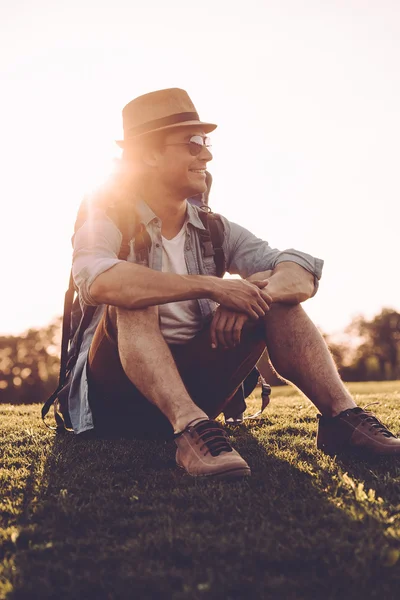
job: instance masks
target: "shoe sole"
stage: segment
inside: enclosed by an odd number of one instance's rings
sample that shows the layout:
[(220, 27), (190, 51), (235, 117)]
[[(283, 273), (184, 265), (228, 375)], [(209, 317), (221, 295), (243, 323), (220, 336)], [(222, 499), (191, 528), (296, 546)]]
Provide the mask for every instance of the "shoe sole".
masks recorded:
[(184, 470), (188, 475), (197, 479), (213, 479), (217, 480), (222, 479), (237, 479), (245, 477), (251, 476), (251, 469), (249, 468), (242, 467), (215, 473), (211, 473), (195, 475), (190, 473), (182, 466), (177, 463), (177, 466)]
[(220, 480), (224, 479), (226, 480), (233, 479), (237, 479), (245, 477), (251, 476), (251, 468), (242, 468), (229, 471), (225, 471), (222, 473), (207, 475), (203, 476), (203, 477), (215, 479)]

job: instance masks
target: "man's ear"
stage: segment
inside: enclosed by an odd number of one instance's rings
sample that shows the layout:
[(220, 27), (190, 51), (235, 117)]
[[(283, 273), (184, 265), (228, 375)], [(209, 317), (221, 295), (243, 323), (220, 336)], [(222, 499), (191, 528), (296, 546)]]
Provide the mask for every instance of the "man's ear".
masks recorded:
[(154, 168), (157, 167), (159, 163), (160, 155), (160, 151), (156, 149), (152, 148), (147, 148), (143, 150), (142, 155), (142, 159), (146, 166)]

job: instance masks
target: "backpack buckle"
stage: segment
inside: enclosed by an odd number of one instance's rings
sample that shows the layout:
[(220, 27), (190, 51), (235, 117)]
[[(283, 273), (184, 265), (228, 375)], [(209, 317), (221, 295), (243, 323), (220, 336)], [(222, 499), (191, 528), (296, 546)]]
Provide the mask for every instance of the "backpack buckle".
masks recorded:
[(214, 256), (214, 249), (211, 240), (204, 240), (203, 242), (202, 240), (203, 256), (206, 257)]

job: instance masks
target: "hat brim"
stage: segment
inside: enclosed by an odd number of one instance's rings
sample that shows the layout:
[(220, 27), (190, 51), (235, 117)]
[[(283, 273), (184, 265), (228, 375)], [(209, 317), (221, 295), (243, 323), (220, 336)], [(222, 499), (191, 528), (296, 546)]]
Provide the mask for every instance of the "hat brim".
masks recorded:
[(148, 136), (157, 132), (175, 129), (186, 127), (191, 127), (196, 126), (201, 128), (206, 133), (210, 133), (217, 128), (217, 124), (206, 123), (199, 121), (193, 120), (195, 121), (187, 121), (154, 129), (148, 132), (129, 138), (122, 140), (116, 140), (116, 144), (123, 149), (131, 144), (136, 141), (144, 138)]

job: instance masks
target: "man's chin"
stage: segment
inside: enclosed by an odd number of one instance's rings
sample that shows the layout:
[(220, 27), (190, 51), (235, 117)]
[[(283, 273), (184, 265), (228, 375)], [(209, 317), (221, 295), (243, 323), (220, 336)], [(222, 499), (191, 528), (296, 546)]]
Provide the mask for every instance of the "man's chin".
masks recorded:
[(187, 197), (191, 197), (199, 194), (203, 194), (207, 191), (207, 187), (206, 182), (204, 177), (204, 181), (199, 180), (199, 181), (194, 184), (194, 182), (192, 185), (188, 186), (188, 190), (191, 194)]
[[(198, 181), (189, 181), (191, 182), (186, 181), (185, 185), (179, 186), (172, 186), (171, 192), (178, 197), (185, 199), (191, 198), (198, 195), (206, 193), (207, 188), (206, 183), (200, 180)], [(174, 192), (172, 192), (172, 189), (174, 189)]]
[(186, 199), (201, 195), (205, 193), (206, 189), (205, 187), (205, 189), (201, 186), (188, 186), (181, 190), (180, 191), (180, 195)]

